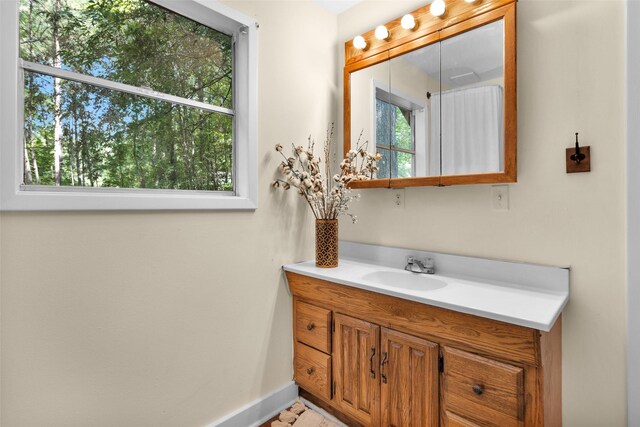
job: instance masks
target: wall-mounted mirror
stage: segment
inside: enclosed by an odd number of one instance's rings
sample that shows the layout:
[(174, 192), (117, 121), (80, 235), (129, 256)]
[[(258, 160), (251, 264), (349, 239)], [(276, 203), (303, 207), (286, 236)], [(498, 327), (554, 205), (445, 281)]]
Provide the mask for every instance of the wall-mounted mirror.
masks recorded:
[[(345, 66), (345, 152), (363, 131), (363, 138), (370, 141), (370, 150), (380, 152), (384, 156), (379, 165), (378, 179), (360, 186), (373, 187), (399, 187), (421, 185), (448, 185), (474, 183), (516, 182), (515, 31), (515, 4), (491, 8), (492, 3), (485, 1), (479, 14), (464, 1), (465, 10), (454, 24), (427, 33), (418, 31), (380, 45), (366, 58), (362, 52)], [(354, 50), (347, 42), (347, 55)]]

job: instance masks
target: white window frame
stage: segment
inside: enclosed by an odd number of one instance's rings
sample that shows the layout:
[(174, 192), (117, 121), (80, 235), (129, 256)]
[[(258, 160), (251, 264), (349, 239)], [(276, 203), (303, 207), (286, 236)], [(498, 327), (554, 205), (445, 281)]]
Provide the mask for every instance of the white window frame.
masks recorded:
[(393, 150), (393, 151), (409, 153), (413, 155), (412, 176), (429, 176), (427, 160), (428, 157), (427, 146), (422, 144), (418, 144), (418, 141), (425, 141), (427, 137), (426, 134), (425, 119), (426, 109), (424, 103), (418, 99), (394, 88), (390, 89), (389, 84), (376, 79), (372, 79), (370, 93), (372, 109), (371, 118), (371, 125), (373, 138), (376, 148), (378, 147), (377, 138), (377, 121), (376, 123), (377, 109), (376, 101), (378, 98), (377, 94), (380, 90), (395, 99), (387, 103), (411, 110), (412, 114), (412, 129), (413, 151), (400, 149)]
[[(257, 138), (258, 105), (257, 72), (257, 21), (215, 0), (151, 0), (156, 4), (205, 25), (233, 36), (235, 42), (234, 107), (235, 113), (234, 136), (234, 192), (126, 189), (34, 186), (28, 189), (22, 186), (23, 174), (23, 162), (22, 155), (24, 119), (23, 104), (23, 68), (50, 74), (49, 67), (24, 61), (19, 56), (19, 0), (0, 0), (0, 109), (0, 211), (145, 210), (252, 210), (257, 208), (258, 191), (257, 160), (258, 143)], [(66, 78), (97, 84), (107, 82), (100, 79), (58, 69), (58, 74), (67, 74)], [(128, 91), (141, 89), (122, 84), (109, 82), (110, 87), (119, 86), (119, 90)], [(169, 96), (147, 91), (146, 96), (172, 101)], [(207, 105), (205, 109), (226, 113), (226, 109)]]
[(640, 30), (637, 25), (640, 15), (640, 1), (626, 1), (626, 8), (626, 111), (626, 142), (627, 156), (626, 161), (627, 231), (627, 302), (628, 306), (627, 327), (627, 358), (628, 426), (640, 426), (640, 368), (638, 361), (640, 354), (640, 267), (638, 263), (640, 259), (640, 192), (637, 183), (640, 178), (640, 172), (637, 167), (637, 163), (640, 159), (640, 125), (637, 119), (640, 112), (640, 83), (637, 76), (640, 71)]

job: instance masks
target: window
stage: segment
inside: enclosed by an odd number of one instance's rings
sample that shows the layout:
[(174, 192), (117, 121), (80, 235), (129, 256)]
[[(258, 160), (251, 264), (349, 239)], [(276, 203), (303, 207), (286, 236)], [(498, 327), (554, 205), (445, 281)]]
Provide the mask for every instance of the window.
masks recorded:
[(408, 96), (396, 93), (391, 93), (377, 86), (374, 81), (376, 149), (383, 157), (378, 163), (379, 170), (377, 178), (403, 178), (416, 176), (417, 172), (424, 174), (424, 165), (418, 164), (416, 154), (419, 149), (415, 143), (417, 136), (425, 134), (425, 107), (409, 100)]
[(415, 154), (412, 129), (413, 125), (412, 112), (397, 105), (378, 99), (376, 101), (376, 132), (377, 150), (382, 156), (379, 167), (378, 178), (385, 178), (410, 177), (415, 175), (414, 171), (415, 165)]
[[(9, 140), (2, 140), (3, 165), (14, 163), (13, 171), (12, 188), (3, 181), (3, 209), (142, 209), (255, 208), (256, 195), (255, 86), (255, 23), (220, 5), (214, 3), (215, 11), (193, 1), (93, 0), (21, 0), (12, 3), (19, 12), (19, 44), (16, 90), (20, 120), (16, 120), (19, 145)], [(11, 50), (7, 43), (3, 43), (1, 51)], [(9, 163), (7, 157), (20, 160)]]

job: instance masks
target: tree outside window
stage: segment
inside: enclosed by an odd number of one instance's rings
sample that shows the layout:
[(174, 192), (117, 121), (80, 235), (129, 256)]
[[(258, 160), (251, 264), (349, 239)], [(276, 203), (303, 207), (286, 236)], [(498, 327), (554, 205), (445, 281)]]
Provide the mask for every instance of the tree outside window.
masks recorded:
[(377, 152), (381, 153), (383, 157), (378, 163), (379, 172), (377, 178), (403, 178), (415, 176), (415, 150), (413, 134), (413, 120), (412, 111), (376, 97), (376, 140)]
[(24, 72), (24, 113), (23, 186), (88, 187), (181, 190), (234, 191), (234, 44), (233, 37), (142, 0), (20, 0), (20, 51)]

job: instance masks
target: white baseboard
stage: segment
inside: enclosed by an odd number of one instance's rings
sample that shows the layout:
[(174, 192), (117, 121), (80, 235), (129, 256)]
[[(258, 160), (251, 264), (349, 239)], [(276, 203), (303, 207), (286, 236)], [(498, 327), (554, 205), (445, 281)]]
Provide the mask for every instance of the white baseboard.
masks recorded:
[(236, 411), (212, 423), (207, 427), (256, 427), (265, 422), (278, 413), (292, 404), (298, 397), (298, 388), (293, 381), (281, 388), (267, 395), (248, 404)]

